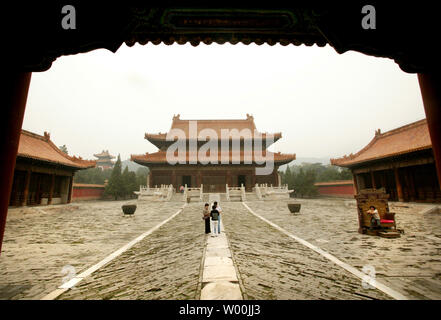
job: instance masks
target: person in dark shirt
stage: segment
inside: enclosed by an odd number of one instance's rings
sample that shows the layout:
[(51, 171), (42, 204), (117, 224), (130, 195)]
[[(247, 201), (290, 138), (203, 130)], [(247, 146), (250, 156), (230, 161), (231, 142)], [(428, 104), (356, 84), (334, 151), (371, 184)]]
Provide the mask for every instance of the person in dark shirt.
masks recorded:
[(216, 208), (216, 210), (217, 210), (219, 214), (218, 221), (218, 234), (222, 233), (221, 232), (221, 222), (222, 210), (220, 206), (218, 204), (216, 200), (213, 204)]
[(212, 224), (213, 233), (212, 236), (219, 236), (218, 227), (219, 211), (215, 208), (217, 207), (213, 205), (210, 213)]
[(211, 214), (209, 208), (209, 204), (207, 203), (205, 203), (203, 211), (203, 218), (202, 218), (205, 222), (205, 232), (206, 234), (211, 233), (210, 226), (210, 218)]

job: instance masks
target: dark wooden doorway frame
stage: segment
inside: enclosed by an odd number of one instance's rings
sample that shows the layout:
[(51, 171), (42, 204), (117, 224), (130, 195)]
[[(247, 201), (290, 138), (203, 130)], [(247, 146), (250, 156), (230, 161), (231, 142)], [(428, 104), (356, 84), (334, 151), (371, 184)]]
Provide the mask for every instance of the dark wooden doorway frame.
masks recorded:
[(243, 184), (244, 187), (248, 186), (246, 184), (246, 175), (238, 175), (238, 185), (239, 187)]
[(191, 188), (192, 186), (192, 176), (190, 175), (183, 175), (182, 178), (182, 185), (187, 185), (187, 187)]

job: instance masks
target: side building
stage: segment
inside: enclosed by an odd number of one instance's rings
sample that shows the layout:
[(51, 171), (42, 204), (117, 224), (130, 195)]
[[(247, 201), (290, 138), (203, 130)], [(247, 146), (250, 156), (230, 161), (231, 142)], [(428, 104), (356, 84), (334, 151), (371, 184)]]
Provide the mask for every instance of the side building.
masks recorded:
[[(295, 160), (295, 154), (272, 153), (266, 149), (281, 137), (280, 133), (271, 134), (257, 132), (254, 119), (250, 114), (246, 119), (218, 120), (184, 120), (178, 115), (173, 117), (172, 125), (168, 133), (151, 134), (146, 132), (145, 138), (159, 149), (157, 152), (131, 156), (131, 160), (139, 164), (149, 167), (150, 171), (148, 181), (150, 187), (164, 184), (173, 185), (177, 191), (180, 186), (195, 187), (203, 186), (203, 192), (226, 192), (226, 186), (239, 187), (243, 184), (247, 192), (252, 190), (256, 183), (261, 184), (265, 183), (277, 186), (280, 180), (278, 173), (279, 166)], [(166, 139), (167, 135), (172, 136), (177, 132), (182, 133), (186, 150), (183, 161), (173, 164), (167, 160), (167, 150), (173, 144), (177, 143), (178, 138)], [(216, 154), (211, 154), (212, 149), (207, 150), (211, 161), (207, 164), (199, 158), (200, 152), (207, 142), (204, 139), (207, 134), (217, 137), (216, 141), (210, 141), (210, 146), (216, 146)], [(272, 158), (273, 168), (267, 175), (256, 174), (256, 168), (265, 166), (262, 162), (263, 158)], [(258, 137), (262, 137), (262, 148), (261, 157), (254, 153)], [(230, 135), (226, 137), (222, 134), (226, 131), (240, 133), (251, 132), (252, 136), (247, 138), (243, 135)], [(221, 152), (223, 145), (229, 145), (229, 152), (225, 154)], [(190, 145), (196, 146), (197, 152), (192, 153), (188, 151)], [(235, 145), (241, 147), (233, 151)], [(250, 150), (251, 145), (251, 154), (246, 150)]]
[(357, 153), (337, 159), (331, 159), (331, 164), (351, 169), (354, 179), (354, 186), (357, 192), (362, 189), (371, 188), (385, 188), (386, 192), (390, 195), (389, 200), (396, 201), (437, 202), (441, 202), (441, 192), (436, 170), (434, 157), (426, 119), (424, 119), (383, 133), (378, 129), (370, 143)]
[(78, 170), (95, 167), (96, 162), (70, 156), (61, 151), (50, 139), (50, 134), (45, 132), (43, 136), (24, 130), (22, 130), (20, 138), (18, 152), (16, 160), (12, 190), (9, 205), (14, 206), (40, 205), (66, 203), (70, 203), (72, 198), (73, 175)]

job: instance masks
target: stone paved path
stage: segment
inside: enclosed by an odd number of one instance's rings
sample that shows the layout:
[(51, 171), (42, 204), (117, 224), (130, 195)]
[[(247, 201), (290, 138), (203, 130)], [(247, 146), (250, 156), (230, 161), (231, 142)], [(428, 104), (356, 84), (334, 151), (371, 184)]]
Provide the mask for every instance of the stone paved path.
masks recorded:
[(295, 200), (303, 205), (299, 214), (290, 214), (285, 201), (248, 202), (249, 207), (258, 214), (298, 236), (322, 248), (344, 262), (361, 270), (366, 266), (372, 266), (376, 272), (376, 276), (381, 282), (395, 290), (413, 299), (441, 299), (441, 214), (425, 214), (423, 212), (434, 205), (423, 204), (390, 203), (390, 210), (396, 212), (397, 226), (406, 232), (399, 239), (388, 239), (363, 235), (357, 232), (358, 223), (355, 204), (354, 200), (330, 199), (304, 200)]
[(238, 280), (237, 273), (231, 257), (231, 252), (225, 232), (223, 232), (217, 236), (207, 236), (206, 248), (204, 256), (204, 260), (202, 274), (202, 281), (201, 300), (242, 300), (242, 295)]
[[(184, 204), (180, 202), (159, 203), (142, 203), (133, 217), (124, 217), (121, 212), (122, 201), (76, 203), (65, 206), (56, 206), (11, 210), (8, 217), (3, 254), (0, 258), (0, 299), (39, 299), (58, 287), (66, 276), (61, 271), (64, 266), (74, 266), (78, 274), (175, 213)], [(441, 230), (441, 214), (423, 214), (428, 205), (404, 204), (392, 204), (392, 209), (397, 212), (398, 227), (406, 231), (400, 239), (384, 239), (357, 234), (356, 202), (344, 200), (300, 200), (303, 206), (299, 215), (290, 214), (284, 201), (252, 201), (246, 203), (253, 211), (286, 230), (327, 251), (346, 263), (360, 270), (367, 265), (375, 268), (378, 279), (395, 290), (415, 299), (439, 299), (441, 295), (441, 260), (440, 256)], [(390, 297), (375, 289), (363, 289), (360, 279), (308, 248), (300, 244), (250, 213), (240, 202), (222, 202), (223, 213), (222, 220), (244, 299), (389, 299)], [(189, 203), (180, 214), (58, 298), (63, 299), (200, 299), (204, 272), (204, 249), (209, 240), (205, 237), (202, 216), (202, 203)]]
[(145, 300), (164, 299), (197, 299), (200, 294), (199, 282), (201, 263), (205, 242), (204, 226), (202, 219), (201, 204), (189, 204), (179, 215), (124, 253), (80, 283), (72, 289), (61, 295), (58, 299), (141, 299)]
[(227, 235), (230, 241), (232, 252), (240, 274), (247, 299), (368, 299), (390, 299), (390, 297), (375, 289), (364, 289), (360, 280), (315, 252), (294, 241), (269, 225), (251, 214), (241, 203), (223, 203), (223, 219)]
[(170, 203), (166, 206), (162, 203), (150, 203), (137, 208), (135, 215), (131, 216), (123, 216), (121, 206), (125, 201), (95, 201), (89, 202), (75, 203), (65, 206), (51, 206), (9, 210), (0, 262), (0, 299), (39, 299), (56, 289), (69, 276), (69, 272), (74, 267), (77, 274), (86, 269), (144, 232), (166, 219), (177, 211), (183, 203)]

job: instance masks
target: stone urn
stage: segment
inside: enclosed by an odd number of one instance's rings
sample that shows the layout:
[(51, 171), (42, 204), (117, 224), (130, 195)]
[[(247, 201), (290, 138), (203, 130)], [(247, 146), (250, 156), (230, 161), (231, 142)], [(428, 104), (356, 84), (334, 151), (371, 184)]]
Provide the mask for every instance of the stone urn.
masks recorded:
[(288, 203), (288, 207), (291, 213), (293, 213), (300, 212), (301, 204), (299, 203)]
[(131, 215), (135, 213), (137, 206), (133, 204), (131, 205), (123, 205), (122, 207), (123, 213), (127, 215)]

